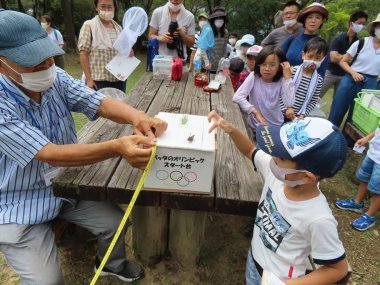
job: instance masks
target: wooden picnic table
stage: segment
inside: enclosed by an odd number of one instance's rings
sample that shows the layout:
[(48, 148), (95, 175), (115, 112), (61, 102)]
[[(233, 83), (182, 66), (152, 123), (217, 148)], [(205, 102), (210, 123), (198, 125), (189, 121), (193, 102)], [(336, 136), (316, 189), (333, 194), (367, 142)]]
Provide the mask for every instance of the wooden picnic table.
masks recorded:
[[(169, 250), (172, 256), (186, 266), (195, 265), (203, 238), (207, 212), (216, 212), (254, 217), (262, 189), (262, 184), (250, 161), (240, 153), (226, 134), (220, 131), (217, 134), (217, 149), (211, 195), (150, 191), (141, 191), (132, 213), (133, 229), (133, 238), (135, 253), (145, 262), (155, 262)], [(167, 112), (207, 116), (211, 110), (215, 110), (247, 134), (252, 137), (245, 118), (238, 106), (232, 102), (233, 89), (229, 78), (218, 92), (208, 93), (195, 86), (193, 75), (188, 73), (185, 66), (182, 81), (174, 81), (154, 80), (150, 72), (145, 73), (125, 99), (126, 103), (153, 116), (161, 112)], [(87, 166), (67, 168), (53, 181), (54, 194), (61, 197), (92, 200), (105, 200), (126, 205), (130, 200), (143, 171), (131, 167), (125, 160), (118, 157)], [(96, 143), (131, 134), (133, 129), (127, 125), (121, 125), (100, 117), (97, 121), (87, 123), (79, 132), (78, 137), (80, 143)]]

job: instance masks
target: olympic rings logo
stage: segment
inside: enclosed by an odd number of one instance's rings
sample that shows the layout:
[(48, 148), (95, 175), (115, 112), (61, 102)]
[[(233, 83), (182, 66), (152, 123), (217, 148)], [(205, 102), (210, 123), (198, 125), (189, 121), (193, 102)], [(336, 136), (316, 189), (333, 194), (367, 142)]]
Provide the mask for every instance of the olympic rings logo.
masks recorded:
[(164, 184), (170, 186), (176, 184), (181, 187), (186, 187), (191, 183), (197, 180), (197, 175), (194, 171), (190, 171), (183, 173), (182, 172), (177, 170), (169, 172), (166, 170), (157, 170), (155, 175), (157, 179), (163, 181)]

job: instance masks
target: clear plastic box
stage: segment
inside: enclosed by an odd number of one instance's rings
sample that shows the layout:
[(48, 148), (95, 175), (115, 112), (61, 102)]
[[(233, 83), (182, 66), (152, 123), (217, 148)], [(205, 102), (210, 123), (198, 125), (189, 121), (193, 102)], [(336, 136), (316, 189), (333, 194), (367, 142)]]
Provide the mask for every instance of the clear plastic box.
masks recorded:
[(160, 55), (156, 55), (153, 60), (153, 79), (166, 80), (171, 80), (173, 57), (171, 56)]

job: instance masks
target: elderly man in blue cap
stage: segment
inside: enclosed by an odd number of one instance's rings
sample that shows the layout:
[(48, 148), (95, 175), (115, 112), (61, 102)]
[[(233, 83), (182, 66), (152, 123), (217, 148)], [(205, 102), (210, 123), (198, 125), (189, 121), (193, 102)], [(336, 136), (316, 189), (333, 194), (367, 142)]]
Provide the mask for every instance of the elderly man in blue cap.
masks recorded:
[[(0, 251), (4, 253), (8, 262), (21, 278), (21, 284), (64, 284), (58, 252), (50, 222), (57, 217), (64, 219), (87, 229), (98, 237), (98, 251), (95, 258), (95, 269), (100, 265), (124, 212), (116, 206), (103, 202), (68, 200), (54, 196), (50, 180), (58, 172), (56, 167), (85, 165), (101, 161), (112, 157), (121, 156), (135, 167), (144, 168), (149, 160), (151, 148), (155, 143), (155, 135), (159, 135), (165, 131), (167, 123), (151, 117), (119, 101), (96, 92), (55, 66), (53, 57), (65, 53), (48, 36), (37, 20), (26, 14), (0, 9), (0, 182)], [(74, 121), (71, 115), (72, 111), (84, 113), (91, 121), (99, 117), (106, 117), (119, 123), (132, 124), (137, 135), (121, 137), (115, 140), (91, 144), (77, 144)], [(114, 275), (122, 280), (130, 282), (143, 276), (144, 270), (138, 263), (126, 260), (124, 239), (120, 238), (101, 275)]]

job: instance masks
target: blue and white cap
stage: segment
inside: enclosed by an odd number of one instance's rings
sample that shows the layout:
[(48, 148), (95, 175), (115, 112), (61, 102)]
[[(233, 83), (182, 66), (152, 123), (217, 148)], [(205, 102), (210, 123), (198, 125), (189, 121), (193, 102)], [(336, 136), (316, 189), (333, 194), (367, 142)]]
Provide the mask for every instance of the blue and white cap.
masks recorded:
[(347, 150), (347, 144), (343, 135), (339, 129), (329, 121), (321, 118), (309, 117), (299, 120), (279, 126), (271, 125), (258, 125), (256, 133), (256, 138), (258, 146), (265, 152), (273, 156), (294, 161), (302, 168), (324, 178), (332, 177), (342, 168), (346, 160)]

